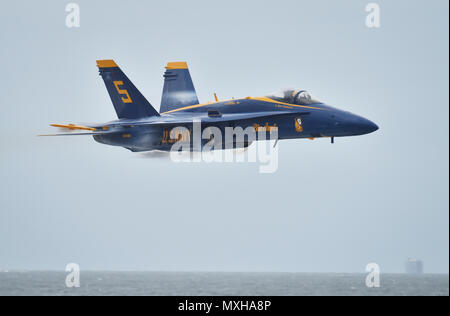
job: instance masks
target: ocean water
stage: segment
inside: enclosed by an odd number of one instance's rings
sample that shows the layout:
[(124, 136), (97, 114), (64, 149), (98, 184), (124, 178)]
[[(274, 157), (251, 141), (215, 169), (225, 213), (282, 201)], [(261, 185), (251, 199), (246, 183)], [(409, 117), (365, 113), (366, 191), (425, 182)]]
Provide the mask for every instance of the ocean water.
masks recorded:
[(366, 275), (362, 274), (277, 273), (222, 273), (146, 272), (81, 272), (80, 288), (67, 288), (65, 284), (66, 272), (36, 272), (14, 271), (12, 272), (0, 272), (0, 296), (23, 295), (49, 295), (53, 296), (90, 295), (145, 295), (156, 296), (160, 295), (205, 296), (245, 296), (249, 295), (262, 296), (303, 295), (374, 296), (394, 295), (399, 296), (449, 296), (449, 275), (425, 275), (381, 274), (381, 288), (368, 288), (365, 284)]

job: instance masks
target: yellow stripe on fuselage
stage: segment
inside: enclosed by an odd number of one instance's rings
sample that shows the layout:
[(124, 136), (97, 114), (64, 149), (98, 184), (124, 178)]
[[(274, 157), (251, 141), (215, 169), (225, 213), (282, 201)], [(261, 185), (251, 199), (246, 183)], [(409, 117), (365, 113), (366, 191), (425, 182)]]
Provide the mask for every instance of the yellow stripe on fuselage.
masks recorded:
[[(212, 102), (194, 105), (184, 107), (165, 112), (159, 114), (162, 114), (160, 115), (168, 114), (180, 111), (192, 109), (220, 103), (222, 103), (225, 105), (234, 105), (238, 102), (246, 100), (253, 100), (263, 102), (271, 103), (281, 105), (311, 109), (321, 110), (325, 110), (326, 109), (310, 106), (306, 106), (287, 103), (281, 102), (271, 99), (267, 97), (255, 97), (253, 98), (249, 97), (251, 98), (241, 99), (235, 99), (217, 102)], [(231, 104), (226, 104), (229, 103)]]
[(249, 98), (252, 100), (256, 100), (264, 102), (272, 103), (281, 105), (285, 105), (290, 106), (303, 108), (321, 110), (326, 110), (323, 108), (317, 108), (319, 107), (301, 105), (293, 104), (289, 103), (281, 102), (271, 99), (267, 97), (256, 97), (254, 98)]
[(173, 113), (174, 112), (186, 110), (201, 107), (211, 105), (219, 103), (220, 102), (212, 102), (208, 103), (200, 104), (188, 106), (181, 108), (176, 109), (161, 113), (160, 113), (161, 115)]

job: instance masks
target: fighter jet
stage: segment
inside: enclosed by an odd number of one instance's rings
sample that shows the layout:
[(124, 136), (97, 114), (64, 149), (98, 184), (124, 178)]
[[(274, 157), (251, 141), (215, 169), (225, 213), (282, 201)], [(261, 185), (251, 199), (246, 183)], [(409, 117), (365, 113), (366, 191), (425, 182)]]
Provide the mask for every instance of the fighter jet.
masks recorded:
[[(97, 65), (118, 117), (116, 120), (102, 124), (50, 124), (68, 132), (42, 136), (67, 136), (90, 135), (99, 143), (122, 147), (134, 152), (155, 151), (171, 151), (174, 144), (181, 141), (194, 144), (195, 124), (201, 125), (200, 136), (205, 129), (213, 127), (225, 134), (227, 128), (238, 128), (254, 130), (256, 134), (277, 132), (277, 140), (300, 139), (330, 138), (333, 144), (335, 137), (363, 135), (377, 131), (379, 126), (365, 118), (330, 106), (311, 96), (307, 91), (299, 89), (287, 89), (280, 92), (260, 97), (249, 97), (219, 101), (215, 94), (215, 102), (199, 103), (189, 70), (186, 62), (169, 62), (165, 68), (163, 89), (159, 114), (155, 109), (139, 91), (113, 60), (98, 60)], [(248, 139), (238, 142), (235, 138), (228, 139), (224, 138), (214, 149), (223, 149), (250, 146), (252, 142), (260, 139)], [(200, 147), (192, 145), (187, 147), (192, 151), (202, 150), (201, 146), (212, 139), (200, 139)]]

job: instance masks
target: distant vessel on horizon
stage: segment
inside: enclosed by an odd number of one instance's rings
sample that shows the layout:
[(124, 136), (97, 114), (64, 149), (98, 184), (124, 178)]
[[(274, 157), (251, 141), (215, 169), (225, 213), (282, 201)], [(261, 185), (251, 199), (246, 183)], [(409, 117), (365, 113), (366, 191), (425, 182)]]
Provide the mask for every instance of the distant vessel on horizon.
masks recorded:
[(407, 262), (405, 264), (405, 272), (408, 274), (423, 274), (424, 272), (424, 266), (423, 261), (416, 259), (408, 258)]

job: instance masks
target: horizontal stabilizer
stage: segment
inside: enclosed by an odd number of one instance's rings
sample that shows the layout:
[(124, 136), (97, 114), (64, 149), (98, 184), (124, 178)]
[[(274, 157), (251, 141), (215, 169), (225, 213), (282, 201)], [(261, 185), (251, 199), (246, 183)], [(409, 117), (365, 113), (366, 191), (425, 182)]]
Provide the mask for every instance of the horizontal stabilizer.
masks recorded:
[(113, 131), (115, 132), (95, 132), (77, 133), (66, 133), (52, 134), (48, 134), (38, 135), (39, 137), (58, 136), (72, 136), (93, 135), (103, 135), (108, 134), (121, 133), (117, 131)]
[(120, 126), (119, 128), (120, 130), (112, 130), (107, 126), (90, 127), (73, 124), (51, 124), (50, 126), (59, 128), (63, 129), (67, 129), (73, 131), (79, 130), (86, 131), (86, 132), (78, 132), (63, 133), (53, 134), (37, 135), (40, 136), (70, 136), (93, 135), (100, 135), (117, 133), (121, 132), (121, 128)]
[(97, 128), (83, 126), (72, 124), (66, 124), (68, 125), (60, 124), (51, 124), (52, 127), (56, 127), (65, 129), (74, 130), (80, 130), (95, 131), (96, 129)]

